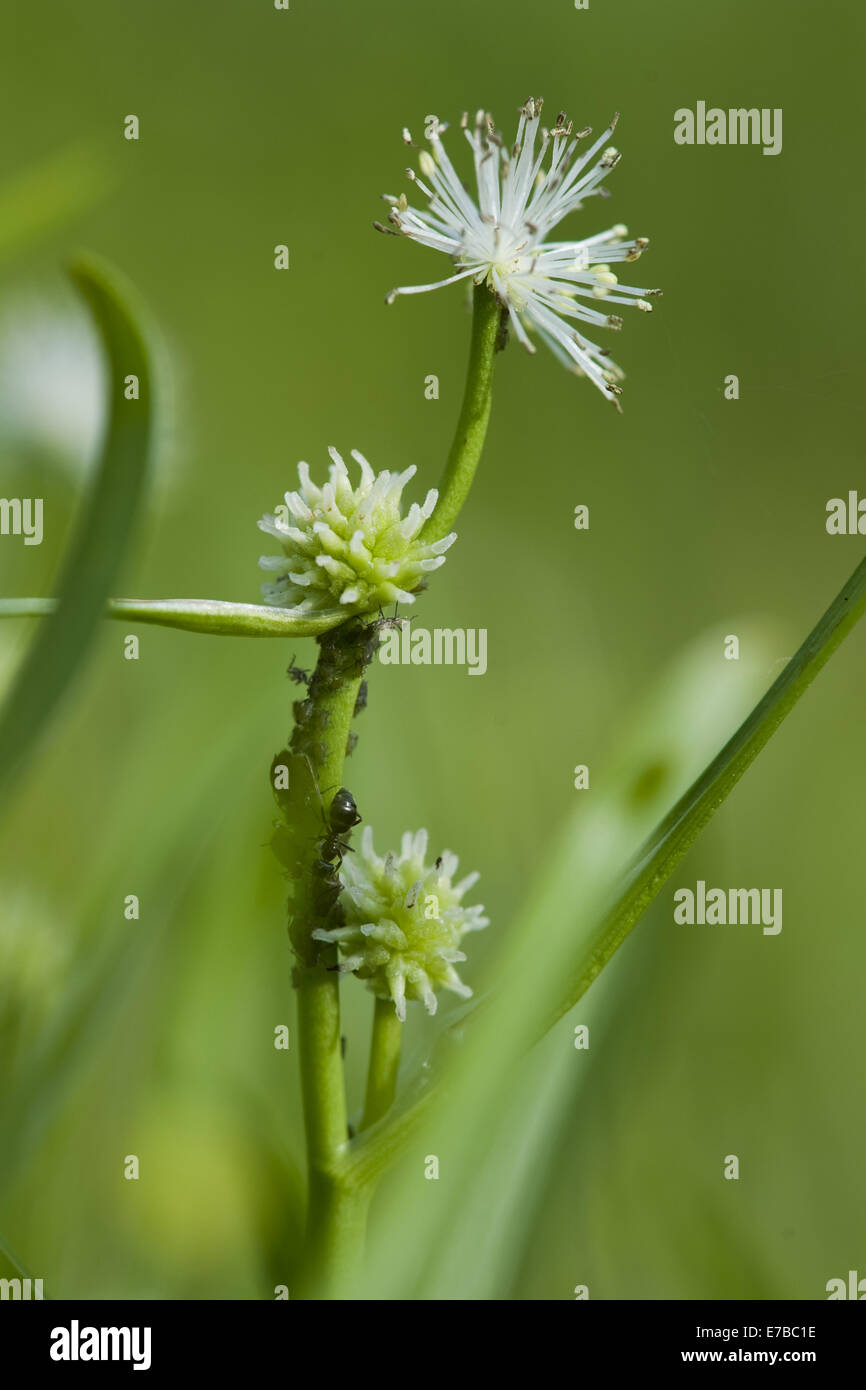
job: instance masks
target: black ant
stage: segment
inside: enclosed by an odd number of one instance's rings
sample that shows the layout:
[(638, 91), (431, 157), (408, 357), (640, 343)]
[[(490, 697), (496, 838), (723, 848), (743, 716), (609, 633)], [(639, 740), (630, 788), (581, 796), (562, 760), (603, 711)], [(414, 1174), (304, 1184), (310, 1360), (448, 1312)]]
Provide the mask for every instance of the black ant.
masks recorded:
[(341, 837), (350, 833), (352, 828), (361, 821), (353, 795), (347, 788), (341, 787), (333, 797), (325, 823), (326, 832), (319, 842), (320, 857), (313, 863), (313, 910), (319, 917), (327, 917), (335, 910), (343, 886), (337, 871), (342, 863), (344, 852), (352, 849)]
[(321, 862), (337, 860), (337, 868), (342, 863), (343, 853), (352, 849), (341, 837), (350, 833), (353, 827), (361, 822), (362, 818), (358, 813), (354, 797), (348, 789), (340, 787), (333, 797), (326, 822), (327, 831), (320, 841)]

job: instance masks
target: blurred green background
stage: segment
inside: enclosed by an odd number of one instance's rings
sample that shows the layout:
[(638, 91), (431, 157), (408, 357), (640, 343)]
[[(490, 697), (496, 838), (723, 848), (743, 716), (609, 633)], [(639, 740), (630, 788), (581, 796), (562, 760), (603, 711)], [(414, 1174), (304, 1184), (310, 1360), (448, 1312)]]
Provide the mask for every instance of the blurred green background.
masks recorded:
[[(9, 2), (0, 17), (0, 122), (8, 134), (0, 168), (0, 492), (47, 499), (43, 546), (0, 539), (0, 591), (9, 596), (50, 593), (98, 434), (93, 333), (61, 267), (82, 246), (123, 267), (161, 327), (165, 384), (156, 485), (121, 587), (135, 596), (257, 599), (264, 540), (254, 522), (292, 486), (299, 458), (323, 470), (327, 445), (360, 449), (379, 468), (418, 464), (417, 497), (437, 481), (459, 404), (470, 320), (461, 287), (384, 307), (386, 290), (448, 273), (437, 255), (372, 232), (381, 194), (405, 189), (402, 127), (486, 105), (508, 134), (527, 94), (597, 128), (621, 111), (611, 203), (592, 200), (564, 231), (586, 236), (619, 219), (653, 242), (635, 282), (665, 287), (652, 317), (629, 313), (615, 352), (628, 374), (622, 419), (543, 351), (531, 359), (513, 345), (500, 360), (488, 450), (447, 565), (415, 609), (420, 625), (488, 629), (489, 670), (482, 680), (455, 668), (375, 668), (348, 779), (381, 849), (421, 823), (483, 877), (478, 891), (494, 922), (463, 972), (470, 982), (514, 914), (535, 868), (578, 796), (603, 791), (624, 723), (677, 654), (707, 631), (719, 634), (707, 694), (733, 679), (720, 635), (741, 632), (751, 697), (767, 686), (862, 555), (862, 541), (825, 534), (825, 502), (865, 483), (862, 463), (860, 73), (865, 17), (848, 4), (647, 5), (628, 0), (497, 5), (293, 2), (85, 4)], [(142, 628), (140, 660), (123, 660), (123, 628), (109, 624), (6, 812), (0, 852), (0, 1032), (3, 1080), (0, 1234), (53, 1297), (267, 1298), (292, 1265), (302, 1154), (295, 1052), (274, 1051), (273, 1027), (294, 1021), (281, 877), (267, 846), (273, 812), (266, 770), (290, 728), (289, 656), (312, 665), (315, 644), (221, 640)], [(593, 1045), (560, 1077), (516, 1202), (525, 1219), (503, 1257), (500, 1297), (561, 1300), (586, 1283), (592, 1298), (822, 1298), (827, 1279), (866, 1266), (862, 864), (866, 631), (840, 651), (709, 828), (593, 993)], [(784, 888), (783, 933), (675, 927), (672, 889), (695, 882)], [(697, 103), (784, 108), (784, 152), (674, 145), (673, 111)], [(351, 980), (345, 992), (351, 1103), (359, 1105), (371, 997)], [(0, 685), (5, 687), (34, 629), (14, 622), (0, 629)], [(572, 790), (574, 764), (590, 764), (593, 791)], [(740, 1182), (721, 1179), (727, 1153), (740, 1155)], [(141, 1180), (123, 1180), (124, 1155), (140, 1155)], [(591, 506), (590, 532), (572, 529), (578, 502)], [(291, 270), (273, 270), (275, 244), (290, 245)], [(128, 113), (142, 122), (139, 142), (122, 139)], [(740, 376), (740, 400), (723, 399), (727, 374)], [(140, 921), (123, 918), (129, 893), (141, 898)], [(440, 400), (424, 399), (427, 374), (440, 376)]]

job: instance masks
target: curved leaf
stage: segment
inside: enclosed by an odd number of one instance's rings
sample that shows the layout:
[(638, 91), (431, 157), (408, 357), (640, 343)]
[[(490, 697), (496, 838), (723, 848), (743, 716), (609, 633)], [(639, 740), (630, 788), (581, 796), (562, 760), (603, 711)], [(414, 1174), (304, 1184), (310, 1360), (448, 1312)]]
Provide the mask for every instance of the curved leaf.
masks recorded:
[[(92, 636), (128, 549), (129, 540), (142, 498), (150, 455), (152, 430), (151, 377), (149, 355), (135, 319), (126, 304), (127, 292), (118, 290), (115, 273), (92, 261), (79, 261), (70, 268), (71, 277), (86, 300), (103, 341), (109, 365), (110, 415), (100, 463), (63, 568), (59, 597), (50, 609), (51, 615), (30, 648), (0, 716), (0, 789), (5, 791), (38, 741), (59, 699), (83, 662)], [(125, 380), (134, 375), (138, 380), (138, 399), (125, 398)]]

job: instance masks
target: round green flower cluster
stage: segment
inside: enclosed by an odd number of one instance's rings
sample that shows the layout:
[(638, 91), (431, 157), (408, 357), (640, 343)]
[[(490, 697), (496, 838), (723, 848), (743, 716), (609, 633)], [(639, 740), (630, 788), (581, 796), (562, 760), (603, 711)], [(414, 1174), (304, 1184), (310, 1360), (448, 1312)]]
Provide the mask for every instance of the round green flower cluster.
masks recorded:
[(443, 987), (466, 998), (473, 992), (460, 978), (454, 966), (467, 958), (459, 946), (464, 935), (489, 925), (482, 906), (464, 907), (461, 899), (480, 877), (474, 872), (456, 884), (452, 881), (459, 859), (447, 850), (431, 865), (426, 862), (428, 838), (426, 830), (404, 833), (399, 854), (390, 853), (383, 859), (374, 852), (372, 828), (366, 826), (357, 855), (344, 859), (341, 871), (345, 887), (340, 900), (342, 924), (331, 929), (315, 929), (314, 939), (338, 946), (342, 956), (341, 970), (357, 974), (378, 997), (393, 1000), (398, 1017), (405, 1020), (407, 999), (423, 1002), (431, 1015), (437, 1011), (437, 991)]
[(417, 470), (413, 465), (397, 475), (386, 470), (377, 474), (358, 451), (351, 451), (362, 472), (357, 487), (352, 486), (344, 460), (332, 447), (328, 481), (320, 488), (311, 482), (307, 463), (299, 463), (300, 490), (285, 494), (285, 503), (259, 521), (259, 528), (279, 541), (284, 554), (260, 558), (260, 566), (276, 576), (261, 588), (268, 603), (289, 609), (299, 618), (330, 615), (339, 621), (353, 613), (374, 612), (393, 602), (409, 604), (428, 573), (445, 563), (445, 553), (456, 538), (455, 532), (429, 544), (418, 538), (438, 499), (437, 490), (430, 490), (422, 506), (414, 502), (404, 516), (401, 510), (402, 490)]

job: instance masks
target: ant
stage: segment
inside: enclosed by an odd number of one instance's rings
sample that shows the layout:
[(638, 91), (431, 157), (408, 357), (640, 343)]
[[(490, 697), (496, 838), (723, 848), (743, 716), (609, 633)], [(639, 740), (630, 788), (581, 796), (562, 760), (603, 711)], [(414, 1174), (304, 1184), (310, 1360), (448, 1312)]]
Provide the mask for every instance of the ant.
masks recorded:
[(319, 915), (326, 918), (336, 907), (343, 885), (337, 872), (342, 863), (344, 852), (352, 849), (341, 837), (350, 833), (352, 828), (361, 821), (353, 795), (347, 788), (341, 787), (335, 794), (325, 821), (326, 831), (319, 844), (320, 856), (313, 864), (313, 909)]
[(320, 845), (321, 862), (337, 860), (337, 868), (342, 862), (343, 852), (352, 849), (341, 837), (350, 833), (353, 827), (360, 823), (362, 818), (358, 813), (354, 797), (348, 789), (341, 787), (334, 795), (326, 822), (326, 834), (321, 838)]

